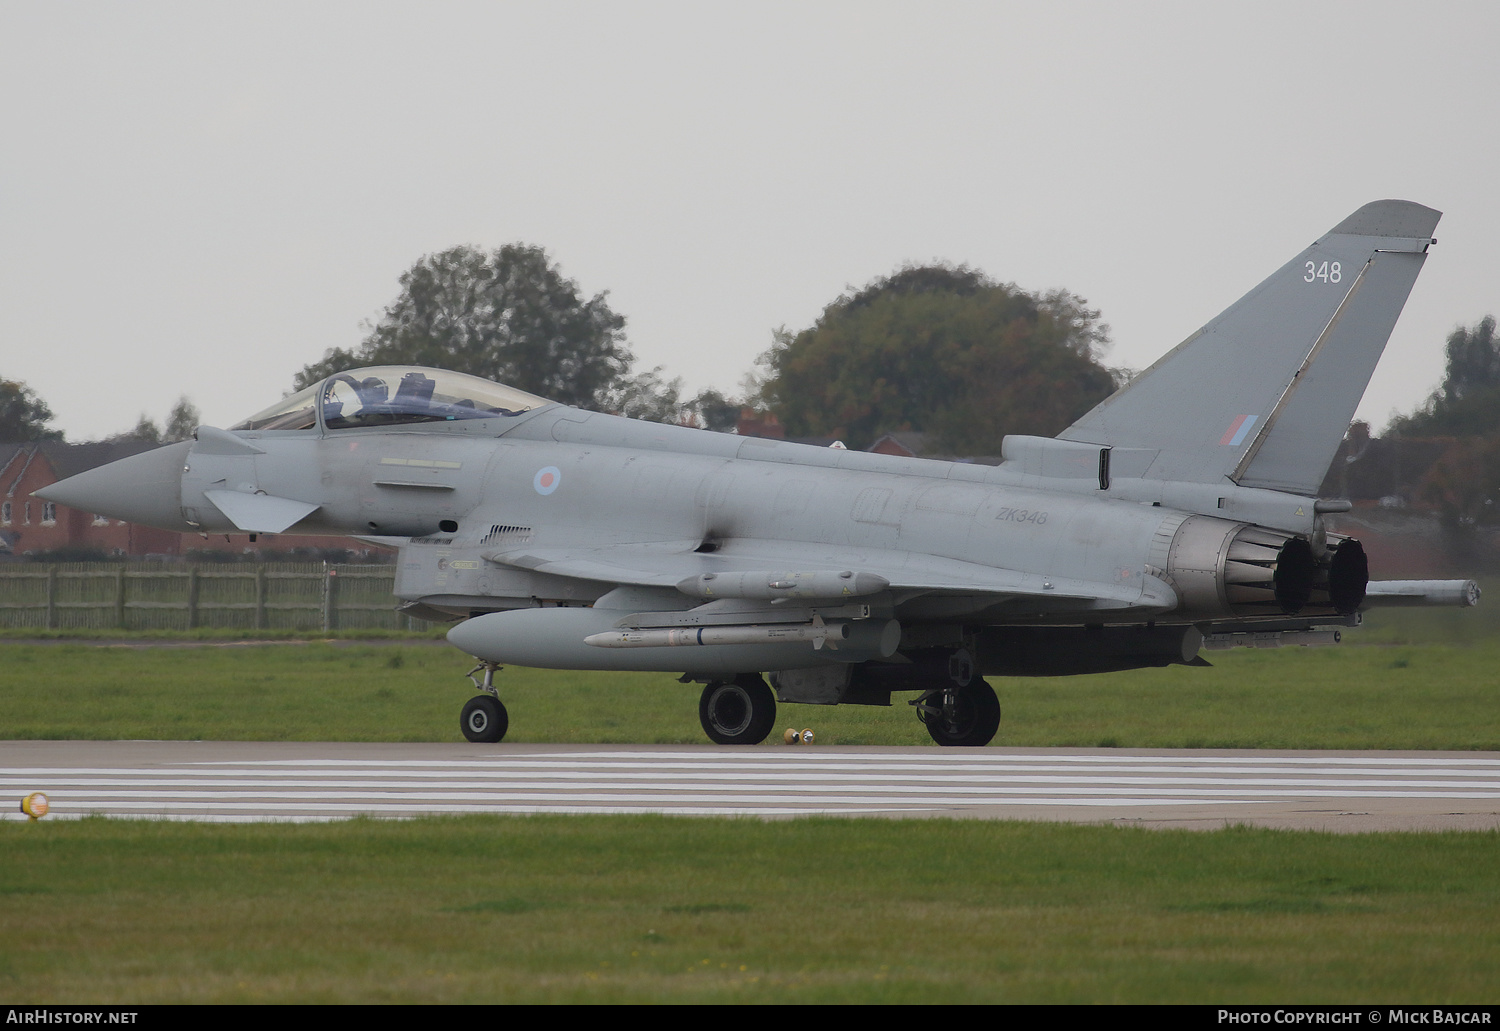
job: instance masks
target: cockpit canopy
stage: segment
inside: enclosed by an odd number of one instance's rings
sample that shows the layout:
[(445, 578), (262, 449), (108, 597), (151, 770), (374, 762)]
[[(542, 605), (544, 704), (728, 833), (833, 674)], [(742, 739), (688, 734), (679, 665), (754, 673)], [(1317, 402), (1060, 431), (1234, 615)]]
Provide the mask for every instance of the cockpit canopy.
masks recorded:
[(549, 403), (546, 399), (478, 377), (435, 369), (406, 366), (360, 368), (338, 373), (288, 397), (236, 425), (233, 430), (307, 430), (322, 426), (329, 430), (513, 416)]

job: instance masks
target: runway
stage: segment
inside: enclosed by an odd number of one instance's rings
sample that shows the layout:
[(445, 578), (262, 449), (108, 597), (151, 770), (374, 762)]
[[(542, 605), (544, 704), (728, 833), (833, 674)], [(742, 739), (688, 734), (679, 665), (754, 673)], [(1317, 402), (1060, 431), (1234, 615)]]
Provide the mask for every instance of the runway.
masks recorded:
[(646, 813), (783, 818), (812, 815), (1021, 819), (1209, 829), (1235, 824), (1346, 831), (1500, 828), (1500, 756), (1495, 753), (1300, 752), (986, 748), (982, 749), (653, 746), (23, 741), (0, 743), (0, 793), (9, 819), (24, 819), (19, 800), (33, 790), (47, 794), (53, 820), (90, 815), (218, 821), (295, 821), (472, 813)]

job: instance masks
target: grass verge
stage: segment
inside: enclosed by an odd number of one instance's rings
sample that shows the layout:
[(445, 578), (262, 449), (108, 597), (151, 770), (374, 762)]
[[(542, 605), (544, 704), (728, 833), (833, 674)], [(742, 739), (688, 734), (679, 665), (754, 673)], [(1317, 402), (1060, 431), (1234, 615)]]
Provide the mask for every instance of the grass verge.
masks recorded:
[(972, 821), (799, 820), (776, 822), (649, 817), (538, 816), (292, 825), (210, 825), (102, 820), (0, 824), (0, 883), (7, 932), (0, 944), (0, 995), (23, 1002), (950, 1002), (1417, 1003), (1493, 1001), (1500, 958), (1500, 833), (1331, 835), (1236, 828), (1208, 833)]
[[(1472, 646), (1394, 645), (1212, 653), (1213, 669), (1174, 667), (1086, 677), (994, 680), (1006, 716), (995, 744), (1030, 746), (1204, 747), (1500, 750), (1500, 715), (1493, 672), (1500, 667), (1500, 639)], [(473, 691), (462, 675), (468, 663), (456, 650), (424, 643), (318, 641), (264, 646), (152, 648), (0, 643), (0, 739), (457, 741), (458, 710)], [(703, 743), (697, 716), (698, 686), (679, 684), (668, 674), (588, 673), (510, 668), (497, 679), (511, 718), (509, 741), (552, 743)], [(785, 726), (814, 728), (820, 744), (929, 745), (930, 740), (899, 694), (893, 707), (782, 705), (773, 742)]]
[(42, 641), (111, 642), (192, 642), (325, 640), (438, 641), (443, 640), (449, 627), (442, 625), (423, 630), (363, 629), (338, 630), (223, 628), (202, 627), (189, 630), (161, 629), (142, 630), (59, 628), (0, 628), (0, 643)]

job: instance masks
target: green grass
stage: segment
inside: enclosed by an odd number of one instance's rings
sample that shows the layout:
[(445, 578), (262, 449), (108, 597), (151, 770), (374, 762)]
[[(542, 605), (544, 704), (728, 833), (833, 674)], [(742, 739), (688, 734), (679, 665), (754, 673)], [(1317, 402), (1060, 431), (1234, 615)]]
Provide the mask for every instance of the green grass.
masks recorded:
[(23, 1002), (985, 1002), (1493, 1002), (1500, 965), (1500, 833), (1329, 835), (1238, 828), (1208, 833), (969, 821), (801, 820), (779, 822), (642, 817), (548, 816), (232, 826), (100, 820), (0, 824), (1, 996)]
[(1452, 608), (1448, 607), (1376, 609), (1366, 614), (1363, 625), (1349, 632), (1347, 640), (1361, 644), (1383, 644), (1398, 643), (1475, 645), (1500, 638), (1500, 596), (1490, 595), (1473, 608)]
[[(1500, 720), (1495, 671), (1500, 668), (1500, 637), (1475, 645), (1351, 645), (1321, 649), (1238, 650), (1210, 653), (1213, 669), (1174, 667), (1086, 677), (994, 680), (1005, 713), (997, 745), (1062, 746), (1395, 749), (1500, 749)], [(458, 710), (473, 691), (463, 676), (469, 661), (455, 649), (428, 642), (317, 642), (254, 645), (222, 643), (168, 648), (96, 647), (76, 643), (34, 644), (0, 643), (0, 739), (69, 739), (458, 741)], [(585, 673), (510, 668), (496, 680), (511, 716), (509, 741), (556, 743), (702, 743), (695, 685), (683, 685), (667, 674)], [(774, 742), (786, 726), (811, 727), (824, 745), (931, 745), (901, 694), (892, 707), (781, 705)]]
[(0, 642), (55, 641), (109, 641), (146, 643), (181, 642), (280, 641), (371, 640), (398, 641), (443, 640), (449, 627), (444, 624), (418, 630), (365, 628), (336, 630), (269, 628), (265, 629), (245, 628), (201, 627), (192, 629), (34, 628), (0, 627)]

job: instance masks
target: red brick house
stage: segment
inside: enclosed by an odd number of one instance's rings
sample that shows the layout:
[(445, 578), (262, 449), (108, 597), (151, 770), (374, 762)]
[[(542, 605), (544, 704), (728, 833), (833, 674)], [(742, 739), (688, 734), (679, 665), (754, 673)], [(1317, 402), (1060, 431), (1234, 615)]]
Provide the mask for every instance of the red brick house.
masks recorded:
[(0, 445), (0, 548), (15, 555), (66, 548), (94, 548), (113, 556), (176, 555), (180, 550), (180, 535), (71, 509), (33, 496), (35, 491), (77, 473), (151, 449), (155, 444), (133, 440), (72, 445), (56, 441)]

